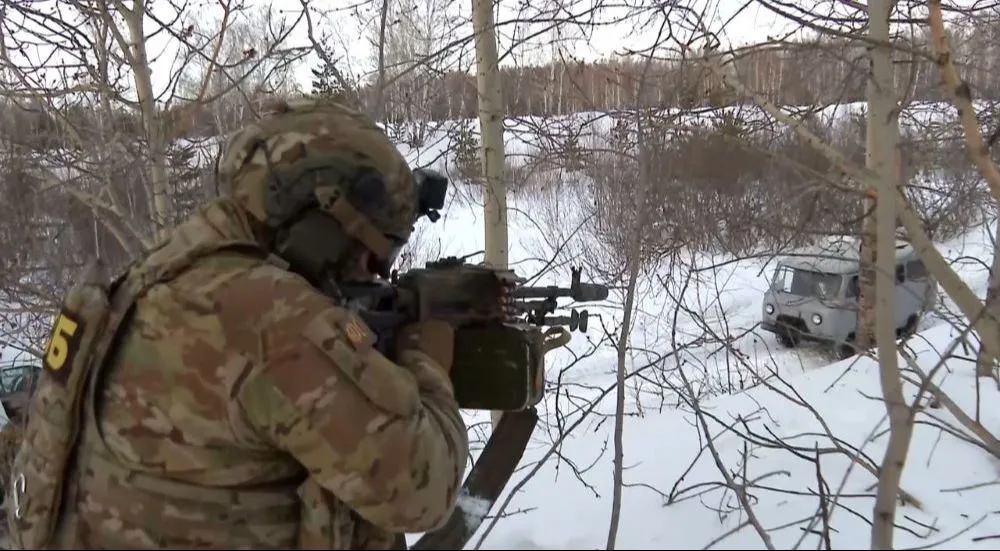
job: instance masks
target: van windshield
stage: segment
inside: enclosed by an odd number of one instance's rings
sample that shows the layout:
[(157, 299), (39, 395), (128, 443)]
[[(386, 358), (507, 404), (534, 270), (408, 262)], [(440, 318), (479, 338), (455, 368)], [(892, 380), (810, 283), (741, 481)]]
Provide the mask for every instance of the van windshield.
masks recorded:
[(798, 296), (828, 299), (834, 298), (838, 293), (842, 279), (841, 275), (818, 272), (794, 268), (786, 266), (780, 266), (776, 269), (772, 285), (773, 290)]

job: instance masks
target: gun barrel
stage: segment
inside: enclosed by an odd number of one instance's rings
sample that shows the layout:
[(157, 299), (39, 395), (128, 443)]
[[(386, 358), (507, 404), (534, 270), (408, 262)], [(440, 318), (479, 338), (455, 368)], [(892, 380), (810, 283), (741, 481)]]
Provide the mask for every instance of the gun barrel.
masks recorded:
[(512, 293), (512, 297), (519, 299), (531, 299), (569, 297), (576, 301), (585, 302), (601, 301), (607, 299), (609, 295), (609, 291), (606, 286), (598, 284), (579, 283), (572, 288), (566, 288), (554, 286), (534, 287), (518, 287)]
[(598, 284), (580, 283), (577, 288), (573, 290), (572, 297), (574, 300), (584, 302), (595, 301), (599, 301), (607, 299), (609, 295), (609, 291), (606, 286)]
[(536, 287), (529, 287), (525, 286), (515, 288), (511, 294), (512, 298), (525, 299), (536, 299), (554, 297), (570, 297), (574, 294), (571, 289), (554, 286)]

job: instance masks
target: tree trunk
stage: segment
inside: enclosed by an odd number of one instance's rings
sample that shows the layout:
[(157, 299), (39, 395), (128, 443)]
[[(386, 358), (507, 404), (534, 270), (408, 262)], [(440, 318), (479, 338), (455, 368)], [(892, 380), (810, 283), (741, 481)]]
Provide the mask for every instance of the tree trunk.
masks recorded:
[(376, 122), (381, 122), (384, 117), (384, 103), (386, 72), (385, 68), (387, 19), (391, 0), (384, 0), (382, 4), (380, 12), (379, 35), (377, 55), (377, 78), (374, 101), (372, 103), (370, 115)]
[[(980, 132), (979, 123), (972, 100), (970, 87), (959, 77), (954, 61), (958, 50), (951, 47), (945, 29), (941, 0), (929, 0), (928, 5), (929, 25), (934, 46), (934, 61), (942, 77), (940, 83), (945, 97), (951, 100), (958, 113), (963, 129), (967, 154), (974, 162), (985, 179), (994, 201), (1000, 201), (1000, 170), (990, 157), (989, 149)], [(940, 280), (943, 288), (956, 303), (979, 335), (981, 347), (987, 349), (980, 352), (977, 362), (977, 372), (991, 370), (989, 366), (995, 358), (1000, 358), (1000, 325), (994, 313), (999, 308), (992, 304), (991, 299), (997, 297), (998, 262), (995, 251), (987, 296), (987, 304), (983, 305), (969, 288), (952, 270), (940, 266)], [(926, 261), (930, 270), (932, 261), (938, 262), (936, 251), (930, 250)]]
[[(995, 235), (993, 257), (986, 296), (986, 315), (990, 315), (995, 319), (1000, 320), (1000, 222), (998, 222)], [(987, 347), (981, 345), (977, 354), (976, 371), (978, 377), (993, 377), (994, 360), (988, 352)], [(980, 340), (989, 338), (988, 334), (980, 334)]]
[[(875, 342), (875, 300), (877, 249), (877, 207), (875, 197), (876, 191), (870, 188), (861, 202), (863, 219), (862, 219), (859, 273), (859, 288), (857, 322), (855, 341), (858, 351), (869, 350)], [(874, 129), (875, 123), (871, 109), (871, 94), (869, 90), (866, 156), (866, 166), (872, 169), (879, 155), (880, 146), (874, 141)]]
[[(477, 64), (477, 81), (480, 125), (481, 131), (481, 158), (482, 170), (485, 181), (484, 204), (485, 236), (485, 263), (496, 268), (508, 268), (508, 238), (506, 192), (503, 180), (504, 162), (503, 120), (504, 116), (492, 0), (473, 0), (472, 8)], [(499, 422), (502, 412), (492, 412), (493, 429)]]
[(890, 425), (889, 439), (879, 472), (870, 545), (870, 549), (893, 549), (897, 501), (900, 491), (900, 483), (913, 431), (913, 420), (902, 389), (896, 347), (896, 327), (894, 307), (895, 280), (896, 186), (896, 155), (899, 141), (898, 110), (889, 22), (895, 0), (869, 0), (869, 35), (875, 45), (871, 47), (872, 72), (868, 90), (869, 112), (869, 145), (874, 146), (867, 158), (868, 166), (878, 175), (876, 215), (877, 239), (877, 267), (875, 297), (875, 315), (881, 390)]
[[(628, 349), (633, 320), (633, 315), (638, 274), (641, 261), (638, 257), (642, 239), (637, 236), (633, 240), (634, 249), (630, 251), (627, 261), (627, 283), (621, 332), (617, 345), (617, 358), (616, 409), (613, 442), (614, 447), (612, 508), (605, 549), (609, 551), (615, 549), (620, 522), (624, 482), (624, 437), (625, 399)], [(633, 233), (639, 232), (642, 228), (632, 228)], [(637, 392), (636, 401), (639, 401)]]
[(133, 70), (137, 94), (149, 150), (151, 207), (154, 242), (165, 238), (169, 230), (168, 225), (171, 208), (167, 189), (166, 146), (160, 124), (155, 103), (156, 99), (151, 80), (151, 68), (147, 53), (143, 23), (145, 15), (145, 1), (136, 0), (131, 11), (122, 6), (118, 7), (129, 31), (129, 40), (128, 49), (130, 57), (129, 62)]
[[(862, 218), (857, 326), (855, 341), (859, 351), (869, 350), (875, 343), (876, 313), (876, 272), (878, 244), (877, 239), (877, 206), (875, 198), (877, 190), (869, 188), (862, 202)], [(889, 111), (895, 108), (895, 101), (893, 71), (890, 58), (888, 76), (878, 75), (875, 66), (882, 61), (878, 56), (882, 55), (891, 55), (891, 50), (886, 54), (876, 47), (869, 45), (870, 72), (866, 87), (866, 97), (868, 109), (866, 135), (866, 167), (875, 171), (887, 153), (884, 149), (888, 146), (879, 132), (888, 123)], [(870, 11), (878, 8), (870, 7)]]

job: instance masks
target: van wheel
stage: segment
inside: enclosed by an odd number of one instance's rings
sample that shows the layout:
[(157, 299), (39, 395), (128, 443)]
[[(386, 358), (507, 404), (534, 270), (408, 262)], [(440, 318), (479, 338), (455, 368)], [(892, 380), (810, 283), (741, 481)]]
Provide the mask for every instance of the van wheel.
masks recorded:
[(907, 320), (900, 333), (903, 339), (908, 339), (912, 337), (916, 332), (917, 327), (918, 323), (918, 319), (916, 315), (911, 315)]
[(777, 332), (777, 341), (783, 346), (787, 348), (795, 348), (798, 344), (799, 339), (793, 330), (787, 329)]
[(846, 359), (852, 357), (858, 353), (854, 345), (854, 334), (848, 336), (846, 342), (838, 343), (835, 348), (836, 357), (840, 360)]
[(842, 343), (837, 346), (836, 353), (838, 360), (846, 359), (852, 357), (856, 354), (856, 350), (854, 346), (850, 343)]

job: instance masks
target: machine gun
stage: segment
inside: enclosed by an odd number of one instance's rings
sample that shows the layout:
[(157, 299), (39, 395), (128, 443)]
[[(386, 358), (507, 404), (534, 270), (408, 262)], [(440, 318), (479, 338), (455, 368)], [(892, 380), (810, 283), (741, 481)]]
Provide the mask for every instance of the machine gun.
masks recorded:
[(459, 406), (466, 409), (512, 411), (524, 410), (538, 403), (544, 394), (544, 353), (569, 341), (569, 331), (586, 332), (589, 316), (586, 310), (571, 309), (569, 315), (553, 315), (559, 307), (558, 298), (570, 298), (577, 302), (601, 301), (609, 297), (606, 286), (581, 282), (581, 269), (572, 269), (571, 287), (529, 286), (511, 270), (468, 264), (464, 258), (447, 257), (403, 273), (393, 273), (389, 285), (342, 289), (349, 299), (366, 305), (357, 309), (359, 315), (379, 337), (375, 347), (391, 358), (395, 331), (401, 324), (433, 318), (445, 320), (455, 327), (454, 356), (451, 377)]
[[(573, 269), (570, 288), (529, 286), (511, 270), (468, 264), (464, 258), (448, 257), (402, 273), (394, 272), (387, 285), (341, 288), (350, 305), (354, 301), (357, 313), (378, 336), (376, 347), (391, 359), (396, 328), (405, 323), (433, 318), (445, 320), (455, 327), (453, 362), (450, 375), (459, 407), (466, 409), (505, 411), (503, 416), (463, 484), (460, 494), (493, 506), (518, 465), (538, 419), (535, 406), (544, 395), (544, 354), (570, 340), (570, 330), (586, 332), (589, 318), (587, 311), (571, 310), (568, 316), (552, 316), (559, 307), (557, 298), (567, 297), (579, 302), (601, 301), (609, 296), (605, 286), (580, 282), (581, 269)], [(448, 521), (441, 528), (424, 534), (411, 550), (463, 549), (486, 516), (466, 514), (457, 506)]]

